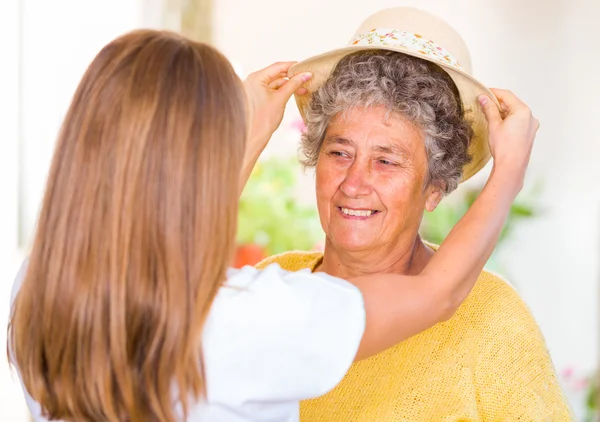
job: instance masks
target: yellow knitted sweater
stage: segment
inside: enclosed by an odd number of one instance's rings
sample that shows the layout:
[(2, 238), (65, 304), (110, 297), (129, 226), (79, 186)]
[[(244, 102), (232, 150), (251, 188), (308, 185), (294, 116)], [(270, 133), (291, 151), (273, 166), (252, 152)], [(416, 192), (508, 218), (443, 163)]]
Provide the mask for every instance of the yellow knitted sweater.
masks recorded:
[[(560, 422), (574, 420), (559, 385), (542, 334), (527, 307), (513, 288), (500, 278), (488, 272), (483, 272), (472, 292), (453, 318), (413, 337), (373, 357), (354, 364), (344, 379), (334, 390), (319, 398), (305, 401), (301, 405), (301, 422), (375, 422), (540, 421)], [(313, 271), (323, 258), (321, 253), (290, 252), (268, 258), (256, 266), (262, 268), (277, 262), (282, 268), (293, 271), (309, 268)]]

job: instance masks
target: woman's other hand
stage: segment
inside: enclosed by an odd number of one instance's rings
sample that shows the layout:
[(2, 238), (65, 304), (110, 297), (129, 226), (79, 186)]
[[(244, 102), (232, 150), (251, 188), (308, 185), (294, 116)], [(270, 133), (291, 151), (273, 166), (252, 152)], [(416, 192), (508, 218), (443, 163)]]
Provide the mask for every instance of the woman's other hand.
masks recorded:
[(267, 144), (273, 133), (279, 126), (282, 120), (286, 105), (291, 96), (295, 93), (299, 95), (305, 95), (308, 91), (301, 86), (313, 76), (309, 73), (302, 73), (295, 75), (291, 78), (287, 78), (288, 69), (296, 62), (279, 62), (251, 74), (247, 78), (244, 82), (244, 86), (247, 98), (249, 123), (249, 131), (243, 167), (240, 177), (240, 195), (257, 160)]
[(532, 114), (531, 109), (511, 92), (499, 89), (491, 89), (502, 107), (502, 114), (494, 102), (486, 96), (480, 96), (479, 100), (481, 104), (489, 126), (489, 144), (491, 153), (494, 159), (494, 172), (502, 172), (502, 174), (510, 175), (518, 184), (518, 190), (521, 189), (526, 169), (528, 165), (536, 133), (539, 127), (539, 122)]
[(245, 91), (248, 99), (250, 131), (248, 147), (254, 152), (263, 150), (271, 136), (281, 123), (287, 102), (295, 92), (299, 95), (304, 95), (307, 91), (301, 86), (313, 76), (309, 73), (298, 74), (288, 79), (287, 74), (288, 70), (296, 62), (279, 62), (251, 74), (247, 78), (244, 82)]

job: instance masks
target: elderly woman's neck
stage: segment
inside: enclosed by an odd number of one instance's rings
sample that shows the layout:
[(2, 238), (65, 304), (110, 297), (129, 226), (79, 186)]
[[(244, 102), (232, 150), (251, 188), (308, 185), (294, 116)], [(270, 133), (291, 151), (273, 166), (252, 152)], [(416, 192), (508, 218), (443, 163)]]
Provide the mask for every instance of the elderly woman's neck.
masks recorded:
[(368, 274), (385, 273), (392, 273), (414, 275), (421, 272), (433, 255), (433, 251), (422, 242), (421, 238), (418, 236), (411, 241), (399, 242), (392, 246), (388, 246), (379, 250), (357, 251), (357, 252), (342, 250), (329, 242), (326, 242), (323, 260), (316, 270), (326, 272), (332, 275), (343, 278), (350, 278)]

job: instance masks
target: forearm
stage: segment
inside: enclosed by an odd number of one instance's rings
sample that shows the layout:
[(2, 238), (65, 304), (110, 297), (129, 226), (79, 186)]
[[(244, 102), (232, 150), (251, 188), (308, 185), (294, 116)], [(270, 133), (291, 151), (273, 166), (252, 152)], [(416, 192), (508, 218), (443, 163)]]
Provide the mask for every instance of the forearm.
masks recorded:
[(268, 142), (259, 142), (255, 140), (249, 140), (246, 146), (246, 149), (244, 157), (243, 166), (240, 173), (240, 184), (239, 195), (241, 195), (246, 185), (254, 167), (264, 148), (259, 146), (265, 146)]
[(485, 96), (479, 98), (488, 124), (490, 150), (494, 158), (494, 168), (487, 184), (472, 207), (451, 232), (422, 274), (428, 279), (424, 283), (449, 298), (445, 311), (449, 318), (467, 296), (476, 280), (479, 273), (490, 256), (499, 237), (513, 200), (522, 187), (524, 176), (539, 123), (533, 116), (530, 109), (510, 92), (499, 90), (492, 90), (504, 108), (506, 114), (503, 119), (496, 104)]
[(511, 204), (520, 188), (514, 176), (505, 177), (500, 174), (493, 174), (477, 199), (466, 214), (447, 237), (422, 273), (416, 276), (389, 274), (381, 274), (361, 277), (350, 280), (362, 291), (367, 317), (366, 329), (356, 359), (362, 359), (385, 349), (451, 317), (469, 294), (492, 251), (498, 239)]
[(439, 294), (444, 305), (442, 309), (448, 318), (452, 315), (469, 294), (477, 278), (494, 249), (500, 235), (513, 201), (521, 187), (520, 178), (502, 173), (497, 173), (493, 171), (487, 183), (476, 200), (465, 215), (451, 231), (421, 274), (423, 284)]

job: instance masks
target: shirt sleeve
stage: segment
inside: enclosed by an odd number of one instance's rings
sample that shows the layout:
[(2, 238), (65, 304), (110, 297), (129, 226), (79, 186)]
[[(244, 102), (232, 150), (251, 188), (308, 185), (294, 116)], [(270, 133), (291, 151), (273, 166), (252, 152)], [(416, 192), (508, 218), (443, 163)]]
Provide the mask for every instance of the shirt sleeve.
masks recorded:
[(203, 334), (203, 353), (207, 383), (207, 397), (209, 401), (235, 405), (269, 403), (300, 400), (320, 396), (332, 389), (340, 382), (353, 362), (365, 329), (365, 310), (361, 292), (349, 282), (321, 273), (312, 273), (308, 270), (297, 272), (287, 272), (274, 264), (262, 271), (247, 267), (231, 275), (213, 303)]

